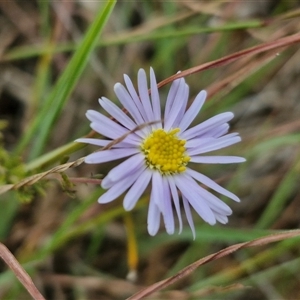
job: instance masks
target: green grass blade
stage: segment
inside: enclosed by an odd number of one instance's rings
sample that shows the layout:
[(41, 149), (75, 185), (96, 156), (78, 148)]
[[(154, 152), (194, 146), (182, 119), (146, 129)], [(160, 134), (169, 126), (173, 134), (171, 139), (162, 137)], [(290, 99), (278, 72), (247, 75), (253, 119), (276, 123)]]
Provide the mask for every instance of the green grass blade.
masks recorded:
[(286, 207), (291, 195), (295, 192), (295, 189), (299, 183), (299, 167), (300, 165), (299, 160), (298, 156), (294, 165), (287, 173), (276, 190), (272, 198), (260, 218), (257, 222), (255, 228), (268, 228), (280, 215), (285, 207)]
[(92, 23), (85, 36), (74, 55), (53, 89), (42, 108), (41, 112), (31, 125), (16, 151), (18, 155), (23, 151), (26, 146), (32, 139), (34, 136), (34, 143), (30, 155), (30, 159), (35, 158), (41, 154), (49, 136), (53, 124), (60, 114), (69, 96), (73, 90), (76, 84), (88, 62), (89, 57), (96, 46), (101, 32), (108, 18), (109, 17), (116, 2), (115, 0), (110, 0), (104, 5), (95, 18), (94, 22)]

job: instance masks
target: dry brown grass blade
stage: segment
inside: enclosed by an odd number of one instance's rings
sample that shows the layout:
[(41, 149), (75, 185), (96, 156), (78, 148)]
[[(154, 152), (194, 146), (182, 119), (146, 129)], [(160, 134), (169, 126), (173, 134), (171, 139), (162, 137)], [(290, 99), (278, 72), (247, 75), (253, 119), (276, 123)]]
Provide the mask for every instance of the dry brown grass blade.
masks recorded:
[[(75, 161), (59, 165), (51, 169), (44, 172), (33, 175), (26, 178), (15, 184), (9, 184), (0, 186), (0, 195), (10, 190), (16, 190), (22, 187), (32, 185), (34, 184), (48, 175), (55, 173), (62, 173), (69, 169), (69, 168), (76, 167), (83, 163), (85, 158), (86, 157), (81, 157), (83, 158), (80, 158)], [(154, 122), (150, 122), (140, 125), (129, 131), (125, 134), (121, 136), (121, 137), (111, 141), (107, 146), (103, 147), (100, 151), (106, 150), (121, 142), (123, 140), (129, 135), (134, 132), (142, 129), (146, 126), (159, 122), (160, 121), (152, 121)]]
[(299, 33), (289, 36), (273, 41), (264, 43), (232, 54), (210, 62), (206, 63), (200, 65), (183, 71), (179, 73), (175, 74), (160, 82), (158, 85), (159, 88), (175, 80), (176, 79), (184, 77), (204, 70), (209, 69), (228, 64), (240, 58), (245, 57), (250, 55), (251, 56), (264, 52), (295, 44), (300, 42), (300, 34)]
[(2, 194), (10, 190), (16, 190), (22, 187), (32, 185), (45, 177), (50, 174), (57, 173), (61, 173), (67, 170), (72, 167), (75, 167), (83, 163), (84, 159), (84, 157), (75, 161), (60, 165), (53, 168), (47, 171), (30, 176), (26, 178), (15, 184), (11, 184), (0, 186), (0, 194)]
[(244, 80), (263, 66), (270, 62), (272, 60), (276, 57), (276, 53), (273, 51), (265, 55), (264, 55), (248, 63), (243, 67), (242, 67), (235, 72), (221, 80), (214, 83), (207, 87), (206, 90), (208, 94), (209, 99), (208, 100), (212, 99), (212, 95), (213, 96), (221, 91), (224, 93), (228, 92), (228, 90), (231, 90)]
[(154, 284), (144, 289), (130, 297), (126, 300), (138, 300), (150, 295), (172, 284), (186, 276), (190, 274), (196, 269), (202, 265), (214, 260), (221, 258), (239, 250), (245, 248), (260, 246), (298, 236), (300, 236), (300, 230), (294, 230), (270, 235), (247, 242), (237, 244), (230, 246), (215, 253), (207, 256), (191, 264), (183, 269), (175, 275)]
[(0, 244), (0, 255), (1, 257), (13, 272), (32, 297), (36, 300), (45, 300), (45, 299), (36, 287), (28, 274), (19, 263), (14, 256), (8, 249), (6, 246), (1, 243)]

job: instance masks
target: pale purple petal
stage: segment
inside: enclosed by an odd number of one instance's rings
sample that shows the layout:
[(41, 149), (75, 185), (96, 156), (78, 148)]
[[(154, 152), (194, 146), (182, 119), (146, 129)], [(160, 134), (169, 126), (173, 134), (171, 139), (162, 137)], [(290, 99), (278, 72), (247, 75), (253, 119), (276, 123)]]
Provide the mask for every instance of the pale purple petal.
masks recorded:
[(219, 125), (208, 130), (204, 132), (204, 133), (196, 137), (210, 137), (217, 138), (222, 136), (227, 133), (228, 133), (229, 128), (229, 124), (228, 123), (224, 123), (224, 124)]
[(196, 235), (195, 233), (195, 229), (192, 215), (190, 208), (189, 202), (185, 196), (182, 196), (183, 204), (185, 212), (187, 219), (187, 220), (192, 231), (193, 237), (194, 240)]
[(154, 201), (162, 213), (164, 210), (163, 203), (162, 199), (163, 191), (162, 177), (159, 172), (153, 172), (152, 179), (152, 183), (151, 200), (149, 201)]
[[(150, 235), (154, 236), (158, 231), (160, 224), (160, 211), (154, 200), (152, 198), (152, 193), (151, 193), (148, 211), (147, 224), (148, 222), (148, 231)], [(152, 191), (153, 193), (153, 188)]]
[[(129, 135), (127, 130), (123, 127), (124, 130), (126, 130), (126, 132), (119, 135), (116, 134), (117, 130), (115, 128), (111, 127), (109, 129), (107, 128), (105, 132), (105, 136), (114, 140), (114, 139), (118, 139), (122, 137), (122, 136), (126, 136), (125, 137), (122, 141), (127, 143), (131, 145), (131, 147), (139, 146), (140, 144), (140, 139), (137, 135), (130, 133)], [(103, 125), (100, 123), (91, 122), (90, 127), (95, 131), (101, 133), (102, 130), (103, 132)]]
[(211, 143), (216, 141), (217, 139), (210, 137), (201, 137), (199, 138), (194, 138), (190, 140), (187, 141), (185, 145), (188, 150), (188, 151), (193, 150), (194, 150), (194, 148), (198, 149), (200, 147), (207, 146), (205, 145), (210, 145)]
[[(224, 148), (239, 142), (242, 140), (239, 136), (232, 136), (228, 135), (221, 137), (217, 139), (214, 139), (208, 142), (204, 143), (201, 140), (203, 139), (196, 139), (189, 141), (187, 141), (186, 146), (188, 148), (187, 152), (189, 156), (192, 156), (217, 150)], [(194, 143), (193, 148), (189, 148), (192, 143)], [(197, 145), (198, 142), (198, 147)]]
[(139, 112), (142, 116), (144, 121), (145, 120), (147, 119), (147, 114), (141, 102), (141, 100), (136, 91), (130, 78), (125, 74), (124, 76), (124, 80), (129, 93), (134, 103), (138, 109)]
[(93, 153), (85, 157), (85, 163), (92, 164), (101, 163), (115, 160), (121, 158), (127, 157), (129, 156), (140, 152), (140, 150), (136, 148), (129, 148), (125, 149), (112, 149), (100, 151)]
[(99, 103), (111, 116), (125, 127), (129, 129), (130, 130), (134, 130), (132, 129), (136, 128), (137, 124), (131, 119), (116, 105), (111, 101), (108, 99), (104, 97), (103, 96), (100, 100), (99, 98)]
[(164, 115), (165, 116), (169, 115), (172, 107), (173, 105), (174, 100), (178, 91), (181, 81), (182, 83), (181, 79), (175, 79), (171, 85), (167, 98), (165, 106), (165, 110)]
[(241, 201), (240, 200), (237, 196), (222, 187), (208, 177), (196, 171), (189, 168), (187, 168), (187, 174), (188, 174), (201, 183), (210, 188), (221, 194), (226, 196), (237, 202)]
[[(74, 141), (76, 142), (85, 143), (98, 146), (104, 147), (111, 143), (113, 141), (111, 140), (107, 140), (91, 138), (81, 138)], [(123, 140), (113, 145), (112, 148), (132, 148), (133, 144), (131, 143), (127, 143)]]
[(147, 169), (145, 169), (143, 173), (140, 175), (124, 197), (123, 205), (125, 210), (129, 211), (130, 210), (134, 207), (144, 191), (148, 185), (152, 176), (152, 172)]
[(185, 84), (184, 79), (180, 79), (180, 83), (175, 97), (172, 102), (172, 104), (170, 108), (170, 112), (168, 113), (169, 114), (165, 113), (164, 120), (164, 127), (165, 131), (169, 131), (172, 127), (180, 111), (183, 107), (184, 103), (183, 98), (184, 100), (185, 90)]
[(246, 159), (242, 157), (232, 156), (191, 156), (191, 162), (209, 164), (221, 164), (238, 163), (245, 162), (246, 160)]
[(189, 175), (181, 174), (181, 176), (178, 176), (174, 177), (174, 178), (176, 185), (183, 195), (184, 195), (191, 205), (203, 220), (211, 225), (213, 225), (217, 222), (212, 211), (208, 204), (199, 194), (195, 189), (191, 183), (192, 179)]
[(228, 205), (211, 193), (207, 191), (203, 188), (200, 186), (196, 184), (195, 191), (197, 188), (199, 195), (205, 199), (208, 205), (212, 210), (214, 212), (216, 212), (223, 215), (230, 215), (232, 214), (232, 210), (231, 209)]
[(228, 222), (228, 217), (224, 215), (221, 215), (217, 213), (215, 213), (215, 216), (218, 222), (222, 224), (227, 224)]
[(106, 140), (90, 138), (78, 138), (80, 139), (76, 139), (75, 142), (85, 143), (89, 144), (103, 147), (109, 145), (107, 144), (111, 143), (111, 140)]
[(179, 125), (185, 113), (188, 101), (189, 91), (189, 87), (186, 83), (185, 85), (184, 92), (182, 98), (180, 99), (181, 103), (181, 107), (174, 122), (172, 126), (172, 128), (176, 128), (180, 126)]
[(181, 134), (181, 138), (188, 140), (189, 140), (202, 134), (211, 129), (224, 123), (226, 123), (234, 117), (233, 113), (229, 112), (225, 112), (215, 116), (187, 130)]
[[(87, 118), (91, 121), (90, 127), (97, 132), (103, 135), (112, 139), (116, 139), (126, 134), (128, 134), (128, 129), (126, 129), (102, 114), (97, 112), (97, 111), (92, 110), (88, 110), (86, 114)], [(123, 140), (134, 145), (138, 145), (140, 142), (140, 138), (134, 134), (130, 134)]]
[(145, 168), (144, 160), (144, 156), (140, 153), (137, 154), (133, 156), (132, 156), (112, 169), (102, 181), (101, 186), (105, 189), (110, 188), (113, 184), (127, 176), (127, 175), (139, 170)]
[[(151, 97), (153, 110), (154, 120), (159, 121), (157, 120), (161, 120), (161, 107), (159, 94), (157, 86), (157, 83), (154, 71), (151, 66), (150, 71), (150, 79)], [(153, 125), (154, 128), (160, 128), (162, 127), (162, 123), (160, 122)]]
[[(121, 126), (109, 118), (98, 112), (93, 110), (88, 110), (86, 114), (87, 118), (92, 122), (90, 123), (95, 125), (93, 129), (104, 136), (114, 139), (119, 137), (129, 132), (128, 131), (127, 129)], [(109, 128), (109, 133), (108, 131)]]
[(178, 127), (180, 128), (181, 132), (185, 131), (190, 125), (200, 111), (205, 101), (207, 93), (203, 89), (197, 96), (191, 105), (185, 113)]
[(116, 183), (101, 196), (98, 200), (98, 202), (103, 204), (106, 203), (113, 201), (126, 191), (137, 179), (143, 171), (142, 169), (134, 173), (128, 174), (129, 175)]
[(147, 77), (145, 72), (144, 69), (139, 69), (138, 74), (138, 88), (140, 99), (146, 113), (145, 117), (147, 122), (155, 121), (149, 95), (148, 90)]
[(194, 192), (195, 194), (199, 195), (199, 198), (204, 198), (202, 199), (206, 200), (206, 204), (210, 207), (214, 215), (214, 212), (217, 212), (218, 214), (229, 215), (233, 212), (232, 211), (229, 206), (222, 201), (214, 195), (203, 188), (197, 184), (195, 180), (192, 177), (186, 176), (186, 183), (190, 190)]
[(132, 98), (129, 94), (128, 92), (122, 84), (118, 83), (116, 83), (114, 87), (115, 94), (116, 94), (118, 98), (121, 103), (134, 119), (137, 125), (138, 124), (139, 125), (145, 123), (146, 121), (142, 116), (140, 112)]
[(182, 223), (181, 212), (178, 193), (173, 177), (174, 176), (168, 176), (166, 177), (168, 180), (170, 189), (173, 201), (176, 211), (178, 219), (179, 225), (179, 233), (181, 233), (182, 229)]
[(173, 234), (174, 232), (174, 228), (175, 226), (171, 200), (171, 196), (170, 192), (169, 183), (165, 176), (162, 176), (162, 188), (163, 192), (161, 200), (163, 203), (163, 217), (166, 230), (168, 234)]

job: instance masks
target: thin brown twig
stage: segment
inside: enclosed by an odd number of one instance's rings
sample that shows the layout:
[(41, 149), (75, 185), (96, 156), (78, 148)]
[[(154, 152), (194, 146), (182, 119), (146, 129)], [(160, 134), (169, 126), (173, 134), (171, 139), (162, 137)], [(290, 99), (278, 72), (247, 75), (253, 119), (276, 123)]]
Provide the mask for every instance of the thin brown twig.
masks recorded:
[(13, 272), (25, 288), (33, 298), (33, 299), (38, 300), (46, 300), (36, 287), (33, 282), (31, 278), (21, 265), (19, 263), (14, 256), (4, 244), (0, 243), (0, 255), (1, 257)]
[(282, 38), (274, 41), (268, 42), (240, 51), (234, 53), (213, 61), (196, 66), (181, 72), (173, 75), (158, 83), (159, 88), (177, 79), (205, 70), (225, 65), (238, 59), (250, 55), (255, 55), (264, 52), (295, 44), (300, 42), (300, 34), (298, 33), (293, 35)]
[(270, 243), (276, 242), (290, 238), (300, 236), (300, 230), (291, 230), (293, 231), (288, 231), (270, 235), (247, 242), (240, 243), (230, 246), (219, 251), (213, 254), (207, 256), (189, 265), (183, 269), (173, 276), (161, 281), (154, 284), (140, 291), (127, 299), (128, 300), (139, 300), (156, 292), (172, 284), (186, 276), (190, 274), (199, 267), (211, 261), (216, 260), (244, 248), (266, 245)]
[[(19, 182), (15, 184), (9, 184), (0, 186), (0, 194), (2, 194), (10, 190), (16, 190), (22, 187), (32, 185), (49, 175), (55, 173), (62, 173), (69, 169), (69, 168), (76, 167), (83, 163), (85, 158), (86, 157), (81, 157), (83, 158), (80, 158), (75, 161), (56, 166), (53, 168), (44, 172), (33, 175), (25, 178)], [(146, 126), (156, 123), (160, 121), (154, 121), (152, 122), (146, 123), (135, 127), (135, 128), (129, 131), (125, 134), (121, 136), (121, 137), (114, 140), (113, 140), (104, 147), (99, 150), (100, 151), (107, 150), (124, 140), (127, 136), (134, 132), (142, 129)]]

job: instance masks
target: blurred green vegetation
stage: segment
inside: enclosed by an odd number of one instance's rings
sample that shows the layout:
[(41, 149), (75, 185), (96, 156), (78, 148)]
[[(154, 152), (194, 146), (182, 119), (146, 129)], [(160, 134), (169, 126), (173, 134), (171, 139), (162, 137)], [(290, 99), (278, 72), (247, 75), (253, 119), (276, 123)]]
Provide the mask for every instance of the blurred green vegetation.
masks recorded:
[[(11, 1), (7, 8), (0, 6), (0, 24), (7, 22), (0, 49), (1, 76), (0, 85), (0, 119), (6, 120), (1, 125), (0, 184), (14, 184), (29, 176), (45, 171), (68, 160), (72, 161), (92, 152), (95, 148), (74, 143), (73, 140), (89, 133), (85, 112), (89, 108), (99, 109), (97, 98), (104, 96), (116, 101), (113, 89), (114, 82), (123, 82), (122, 74), (128, 74), (135, 83), (137, 69), (153, 67), (159, 82), (178, 72), (214, 60), (241, 50), (299, 32), (300, 7), (296, 1), (262, 1), (259, 5), (253, 2), (193, 1), (184, 2), (166, 1), (67, 1), (57, 2), (39, 0), (30, 2)], [(299, 45), (242, 58), (229, 64), (191, 75), (185, 79), (190, 86), (190, 100), (202, 89), (207, 89), (212, 95), (195, 121), (200, 122), (220, 112), (232, 111), (236, 114), (230, 130), (239, 132), (244, 141), (220, 152), (246, 157), (247, 162), (237, 166), (203, 165), (200, 170), (240, 197), (241, 203), (229, 203), (233, 210), (229, 224), (210, 227), (195, 216), (197, 237), (194, 241), (187, 223), (180, 235), (168, 236), (162, 229), (156, 237), (150, 237), (146, 230), (147, 208), (147, 194), (143, 197), (131, 214), (134, 223), (139, 253), (138, 284), (146, 286), (174, 274), (192, 262), (232, 244), (251, 240), (278, 231), (298, 228), (300, 223), (299, 214), (300, 196), (299, 187), (299, 110)], [(126, 255), (126, 233), (124, 229), (122, 199), (108, 205), (97, 205), (97, 199), (104, 191), (96, 184), (87, 184), (84, 179), (104, 176), (113, 165), (104, 163), (103, 166), (81, 166), (68, 170), (65, 175), (76, 186), (66, 185), (58, 174), (53, 174), (40, 182), (1, 195), (0, 226), (1, 241), (8, 246), (36, 282), (40, 291), (49, 299), (56, 299), (58, 295), (67, 299), (123, 299), (126, 292), (117, 286), (114, 296), (103, 287), (95, 287), (82, 280), (82, 285), (73, 282), (75, 277), (104, 278), (107, 285), (116, 278), (125, 280), (128, 270)], [(243, 250), (230, 256), (203, 266), (173, 288), (186, 292), (192, 300), (204, 295), (205, 299), (248, 299), (246, 295), (251, 291), (251, 299), (299, 299), (299, 239), (295, 238), (272, 245)], [(0, 277), (0, 299), (26, 299), (27, 293), (7, 267), (2, 266)], [(8, 103), (18, 103), (21, 112), (15, 113)], [(162, 104), (166, 98), (168, 86), (161, 89)], [(60, 282), (61, 274), (68, 276), (68, 280)], [(20, 18), (19, 25), (13, 20), (13, 16)], [(223, 80), (228, 81), (223, 86), (217, 86)]]

